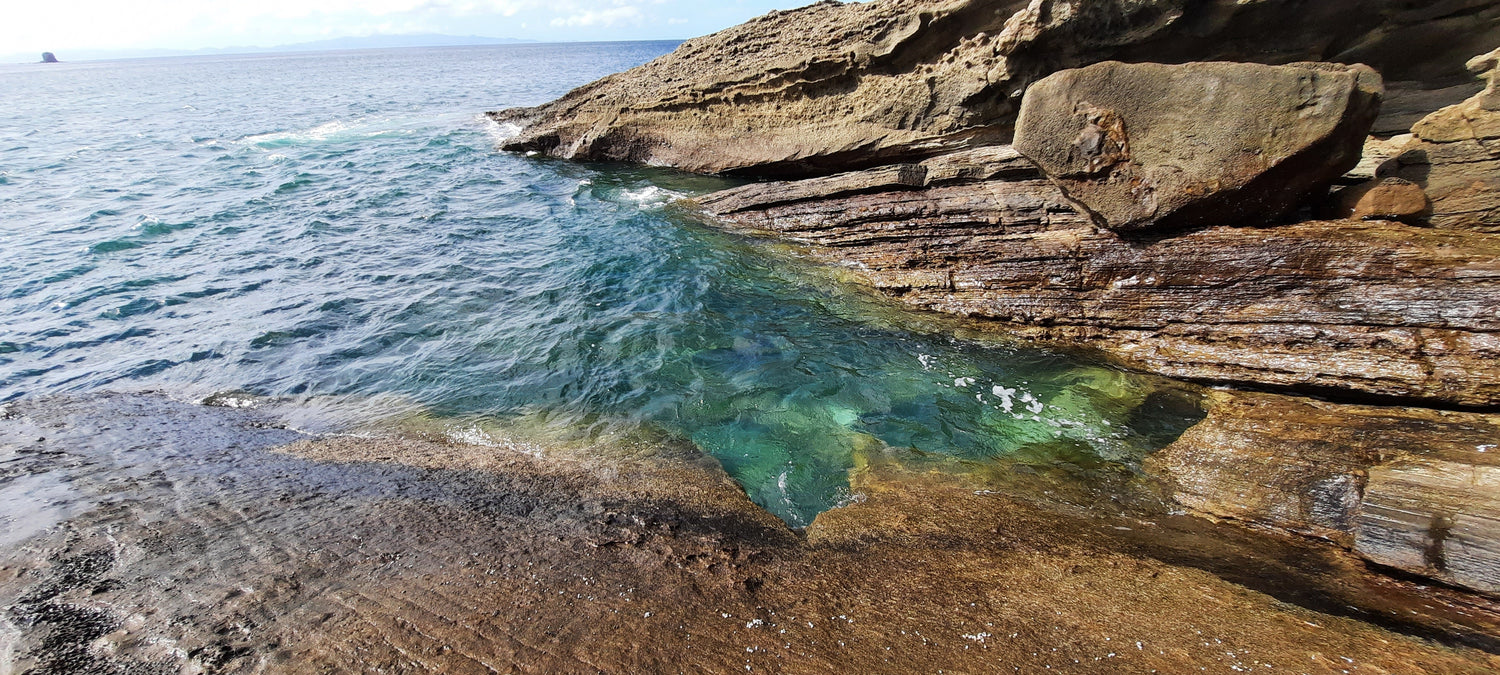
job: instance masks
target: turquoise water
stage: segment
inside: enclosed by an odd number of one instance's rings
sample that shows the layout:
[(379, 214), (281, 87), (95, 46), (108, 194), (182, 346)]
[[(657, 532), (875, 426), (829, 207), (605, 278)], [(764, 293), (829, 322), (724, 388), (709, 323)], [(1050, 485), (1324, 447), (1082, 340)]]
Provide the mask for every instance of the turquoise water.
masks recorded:
[(796, 526), (849, 497), (848, 470), (868, 453), (1075, 472), (1081, 481), (1097, 474), (1131, 474), (1140, 457), (1182, 430), (1195, 413), (1144, 378), (1044, 350), (959, 339), (940, 321), (914, 317), (773, 246), (706, 228), (671, 200), (728, 186), (721, 180), (619, 166), (588, 166), (500, 153), (484, 110), (542, 102), (597, 77), (641, 63), (672, 48), (667, 42), (598, 45), (514, 46), (146, 60), (0, 67), (0, 251), (0, 399), (102, 389), (154, 389), (194, 398), (231, 390), (294, 400), (379, 401), (393, 413), (551, 429), (582, 439), (639, 435), (687, 440), (719, 459), (756, 501)]

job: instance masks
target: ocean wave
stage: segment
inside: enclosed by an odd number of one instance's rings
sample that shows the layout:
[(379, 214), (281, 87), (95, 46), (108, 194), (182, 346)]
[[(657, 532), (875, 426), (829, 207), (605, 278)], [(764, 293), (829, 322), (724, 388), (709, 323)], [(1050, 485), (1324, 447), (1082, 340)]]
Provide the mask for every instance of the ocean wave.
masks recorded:
[(264, 133), (242, 137), (236, 144), (270, 150), (301, 145), (336, 142), (348, 142), (381, 137), (410, 134), (423, 123), (382, 116), (382, 118), (358, 118), (350, 120), (333, 120), (305, 129)]
[(623, 190), (619, 193), (621, 198), (634, 203), (644, 209), (653, 209), (662, 207), (672, 202), (685, 198), (686, 194), (666, 189), (656, 186), (648, 186), (638, 190)]
[(511, 123), (500, 123), (487, 116), (480, 114), (479, 117), (483, 130), (497, 148), (520, 134), (523, 130), (522, 126)]

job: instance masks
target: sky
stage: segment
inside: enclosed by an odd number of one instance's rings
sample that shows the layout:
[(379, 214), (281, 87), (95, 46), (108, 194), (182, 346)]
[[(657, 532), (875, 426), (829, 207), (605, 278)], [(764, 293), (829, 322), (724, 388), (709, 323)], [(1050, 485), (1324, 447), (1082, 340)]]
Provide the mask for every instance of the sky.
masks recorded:
[(63, 57), (68, 50), (199, 49), (244, 46), (272, 46), (351, 36), (427, 33), (552, 41), (681, 39), (710, 33), (774, 9), (786, 9), (808, 4), (814, 0), (7, 0), (0, 26), (0, 53), (37, 53), (52, 51)]

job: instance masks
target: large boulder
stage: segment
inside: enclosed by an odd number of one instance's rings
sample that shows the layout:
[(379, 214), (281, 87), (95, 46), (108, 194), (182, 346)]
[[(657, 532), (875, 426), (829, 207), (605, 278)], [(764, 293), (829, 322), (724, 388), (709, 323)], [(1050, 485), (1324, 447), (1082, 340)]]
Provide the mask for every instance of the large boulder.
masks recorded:
[(1180, 229), (1211, 224), (1261, 224), (1280, 219), (1358, 164), (1365, 139), (1378, 111), (1382, 89), (1379, 75), (1368, 67), (1310, 63), (1285, 66), (1216, 62), (1174, 65), (1107, 62), (1050, 75), (1027, 90), (1017, 123), (1014, 147), (1041, 168), (1097, 225), (1121, 232)]
[(1500, 49), (1469, 61), (1470, 69), (1490, 82), (1487, 89), (1462, 103), (1442, 109), (1424, 118), (1412, 128), (1413, 138), (1396, 158), (1382, 167), (1380, 173), (1405, 179), (1422, 186), (1432, 203), (1430, 222), (1436, 227), (1500, 232), (1500, 89), (1496, 86), (1500, 77)]
[(988, 0), (879, 0), (865, 3), (823, 2), (796, 10), (775, 12), (719, 33), (687, 41), (674, 52), (645, 65), (584, 86), (549, 104), (492, 113), (495, 120), (519, 129), (502, 147), (573, 159), (651, 163), (699, 172), (788, 177), (811, 176), (921, 159), (975, 146), (1009, 142), (1022, 93), (1029, 84), (1053, 72), (1111, 59), (1173, 63), (1220, 60), (1281, 64), (1300, 61), (1364, 62), (1413, 92), (1401, 113), (1411, 120), (1475, 93), (1462, 70), (1463, 59), (1500, 41), (1500, 0), (1447, 0), (1418, 7), (1408, 0)]

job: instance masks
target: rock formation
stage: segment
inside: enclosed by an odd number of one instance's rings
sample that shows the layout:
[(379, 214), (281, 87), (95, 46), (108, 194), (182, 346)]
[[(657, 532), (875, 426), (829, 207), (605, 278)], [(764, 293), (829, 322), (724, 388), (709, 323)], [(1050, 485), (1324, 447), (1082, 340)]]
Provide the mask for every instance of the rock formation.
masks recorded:
[(1377, 116), (1382, 90), (1379, 76), (1369, 68), (1303, 64), (1284, 66), (1216, 62), (1179, 66), (1106, 62), (1053, 74), (1028, 88), (1016, 123), (1015, 148), (1039, 166), (1071, 200), (1099, 226), (1121, 232), (1182, 229), (1213, 224), (1257, 224), (1275, 222), (1309, 200), (1358, 163), (1368, 130)]
[(1425, 224), (1430, 216), (1431, 204), (1422, 188), (1414, 183), (1398, 178), (1388, 177), (1380, 179), (1372, 179), (1340, 190), (1332, 196), (1329, 217), (1341, 219), (1366, 220), (1394, 220), (1416, 225)]
[(1168, 478), (1183, 505), (1211, 515), (1332, 539), (1377, 563), (1489, 593), (1500, 593), (1500, 416), (1417, 409), (1398, 409), (1340, 404), (1268, 394), (1212, 392), (1209, 417), (1148, 461), (1151, 469)]
[(1381, 168), (1381, 172), (1408, 180), (1423, 187), (1432, 204), (1430, 220), (1434, 227), (1472, 229), (1500, 233), (1500, 90), (1496, 87), (1500, 76), (1500, 49), (1469, 61), (1470, 69), (1488, 79), (1488, 89), (1462, 103), (1442, 109), (1422, 119), (1411, 129), (1414, 137), (1394, 160)]
[(43, 52), (41, 58), (41, 63), (57, 63), (59, 62), (55, 55), (51, 52)]
[[(1268, 228), (1216, 227), (1151, 241), (1133, 241), (1091, 226), (1052, 185), (1010, 160), (1007, 180), (956, 178), (920, 184), (889, 180), (889, 168), (793, 183), (755, 184), (701, 198), (698, 204), (719, 222), (746, 230), (773, 233), (809, 244), (814, 255), (855, 265), (857, 275), (913, 306), (989, 320), (1018, 335), (1098, 348), (1140, 368), (1187, 379), (1304, 391), (1345, 392), (1446, 405), (1486, 407), (1500, 405), (1500, 318), (1494, 310), (1500, 294), (1500, 238), (1410, 227), (1390, 222), (1327, 221)], [(999, 172), (1008, 151), (991, 149), (989, 171)], [(823, 191), (802, 185), (840, 185), (839, 191)]]
[[(1403, 118), (1421, 115), (1475, 93), (1462, 70), (1463, 61), (1500, 43), (1500, 0), (1449, 0), (1417, 6), (1403, 0), (1336, 0), (1313, 3), (1291, 0), (887, 0), (865, 3), (824, 2), (796, 10), (773, 13), (719, 33), (685, 42), (677, 51), (638, 68), (602, 79), (543, 106), (493, 113), (495, 120), (523, 128), (503, 147), (583, 160), (619, 160), (670, 166), (697, 172), (789, 177), (817, 175), (920, 159), (969, 147), (1008, 142), (1022, 95), (1029, 84), (1056, 71), (1112, 59), (1131, 62), (1244, 61), (1277, 64), (1305, 61), (1367, 63), (1382, 74)], [(1376, 124), (1405, 130), (1411, 121)]]
[[(493, 113), (495, 120), (524, 127), (505, 147), (566, 157), (650, 162), (691, 170), (782, 178), (699, 197), (695, 207), (718, 225), (794, 240), (913, 307), (968, 316), (1002, 333), (1100, 350), (1128, 366), (1201, 382), (1280, 393), (1214, 395), (1208, 418), (1150, 464), (1186, 507), (1200, 513), (1333, 540), (1375, 563), (1487, 593), (1500, 593), (1500, 515), (1493, 450), (1500, 399), (1500, 118), (1493, 85), (1499, 53), (1473, 59), (1468, 67), (1492, 78), (1483, 94), (1460, 65), (1500, 43), (1500, 1), (1470, 0), (1430, 3), (1191, 0), (887, 2), (823, 4), (767, 17), (687, 44), (670, 56), (580, 89), (541, 107)], [(1223, 59), (1282, 65), (1310, 59), (1369, 64), (1385, 78), (1389, 106), (1373, 120), (1371, 75), (1346, 66), (1179, 65)], [(1154, 207), (1123, 191), (1148, 183), (1157, 191)], [(1224, 98), (1186, 93), (1209, 82)], [(1342, 174), (1345, 187), (1329, 199), (1325, 187)], [(1274, 123), (1275, 133), (1256, 131), (1246, 120)], [(1327, 220), (1306, 220), (1316, 207)]]

